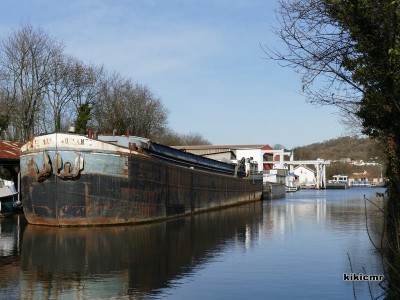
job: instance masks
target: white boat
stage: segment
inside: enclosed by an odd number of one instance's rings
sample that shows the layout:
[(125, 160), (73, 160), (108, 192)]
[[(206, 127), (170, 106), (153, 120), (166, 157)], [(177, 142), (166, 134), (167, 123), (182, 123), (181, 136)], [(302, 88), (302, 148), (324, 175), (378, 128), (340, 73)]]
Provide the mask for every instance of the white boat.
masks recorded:
[(295, 174), (290, 172), (289, 172), (285, 179), (286, 192), (296, 192), (298, 189), (296, 182)]
[(347, 189), (350, 187), (347, 175), (336, 175), (332, 176), (333, 179), (328, 181), (328, 182), (326, 185), (326, 189)]
[(17, 208), (19, 207), (21, 203), (19, 202), (18, 195), (14, 182), (9, 180), (1, 179), (0, 177), (0, 217), (2, 217), (15, 213)]
[(263, 171), (263, 198), (267, 200), (285, 198), (286, 194), (286, 190), (285, 179), (287, 175), (287, 169), (270, 169)]

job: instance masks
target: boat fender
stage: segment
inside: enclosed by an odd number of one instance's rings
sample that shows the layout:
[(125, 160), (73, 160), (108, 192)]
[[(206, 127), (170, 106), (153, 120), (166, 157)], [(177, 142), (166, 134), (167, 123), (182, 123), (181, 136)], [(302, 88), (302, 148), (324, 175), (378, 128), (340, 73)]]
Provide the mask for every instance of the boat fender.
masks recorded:
[(43, 166), (41, 170), (39, 172), (37, 176), (37, 180), (38, 182), (42, 182), (48, 178), (51, 175), (52, 169), (49, 156), (44, 150), (43, 155)]
[(60, 171), (63, 166), (62, 161), (62, 159), (58, 153), (57, 152), (54, 158), (54, 167), (56, 175), (59, 174)]
[(84, 163), (83, 158), (79, 153), (78, 155), (75, 159), (73, 168), (71, 173), (74, 179), (76, 177), (80, 174), (80, 172), (83, 168)]

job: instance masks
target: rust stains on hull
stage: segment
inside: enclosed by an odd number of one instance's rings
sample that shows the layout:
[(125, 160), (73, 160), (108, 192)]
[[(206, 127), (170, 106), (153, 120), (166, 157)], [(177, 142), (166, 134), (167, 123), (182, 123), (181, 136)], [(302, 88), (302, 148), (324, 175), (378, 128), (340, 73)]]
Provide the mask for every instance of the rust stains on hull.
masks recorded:
[(99, 174), (81, 174), (79, 180), (73, 181), (68, 181), (52, 176), (43, 182), (38, 182), (31, 176), (23, 176), (24, 211), (29, 222), (35, 224), (59, 226), (125, 224), (163, 219), (171, 216), (196, 212), (251, 201), (260, 200), (261, 196), (262, 183), (258, 182), (254, 183), (250, 180), (180, 168), (173, 165), (162, 164), (150, 158), (146, 159), (136, 156), (129, 158), (129, 174), (128, 178), (113, 177)]
[[(23, 197), (24, 212), (29, 223), (41, 225), (60, 226), (73, 226), (112, 225), (146, 222), (159, 220), (247, 202), (260, 200), (262, 192), (262, 180), (255, 180), (237, 177), (185, 167), (158, 159), (145, 153), (139, 153), (132, 151), (128, 153), (111, 153), (108, 159), (93, 152), (77, 154), (72, 151), (62, 152), (60, 156), (66, 157), (70, 153), (81, 156), (84, 163), (78, 165), (82, 170), (73, 178), (66, 178), (58, 175), (59, 163), (50, 166), (52, 173), (43, 180), (38, 180), (38, 169), (33, 161), (33, 155), (37, 160), (43, 152), (29, 153), (25, 159), (26, 167), (21, 179), (21, 193)], [(50, 165), (60, 152), (50, 153)]]

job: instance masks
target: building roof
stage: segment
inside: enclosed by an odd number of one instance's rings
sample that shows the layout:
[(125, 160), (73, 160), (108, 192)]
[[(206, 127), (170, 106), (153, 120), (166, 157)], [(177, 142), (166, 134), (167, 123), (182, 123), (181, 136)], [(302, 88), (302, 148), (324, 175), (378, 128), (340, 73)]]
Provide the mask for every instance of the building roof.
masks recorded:
[(216, 149), (234, 150), (241, 149), (268, 149), (268, 150), (272, 149), (269, 145), (263, 144), (252, 144), (248, 145), (201, 145), (173, 146), (171, 147), (178, 149), (195, 150)]
[(19, 160), (20, 158), (20, 149), (24, 143), (20, 142), (0, 141), (0, 159), (13, 160)]
[(255, 145), (204, 145), (172, 146), (172, 149), (173, 148), (181, 150), (198, 155), (203, 156), (209, 155), (212, 154), (223, 153), (230, 152), (228, 151), (234, 152), (238, 150), (256, 150), (254, 149), (262, 150), (260, 149), (268, 150), (272, 149), (270, 146), (263, 144)]
[(295, 171), (300, 168), (303, 168), (308, 170), (314, 173), (316, 173), (316, 171), (308, 167), (303, 165), (298, 165), (300, 166), (296, 166), (294, 169), (294, 171)]

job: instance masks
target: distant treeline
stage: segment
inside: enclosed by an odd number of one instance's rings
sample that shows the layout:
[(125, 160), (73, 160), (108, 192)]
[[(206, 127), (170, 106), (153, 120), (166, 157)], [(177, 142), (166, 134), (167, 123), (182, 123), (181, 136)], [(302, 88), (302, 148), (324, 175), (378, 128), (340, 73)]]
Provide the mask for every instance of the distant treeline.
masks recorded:
[(343, 158), (349, 158), (353, 160), (373, 161), (382, 162), (383, 158), (385, 157), (382, 151), (382, 148), (379, 142), (373, 139), (355, 136), (346, 136), (325, 141), (320, 143), (316, 143), (305, 146), (293, 148), (295, 160), (314, 160), (318, 158), (329, 160), (339, 160)]
[(27, 141), (30, 136), (56, 132), (65, 132), (70, 126), (74, 126), (77, 133), (84, 134), (88, 128), (101, 133), (111, 133), (136, 135), (172, 145), (205, 144), (211, 143), (198, 134), (178, 134), (168, 127), (168, 111), (162, 102), (161, 98), (157, 96), (146, 86), (124, 77), (117, 73), (107, 72), (103, 66), (96, 66), (87, 64), (65, 53), (63, 43), (51, 37), (44, 30), (24, 24), (21, 28), (0, 39), (0, 138), (15, 141)]
[[(386, 170), (385, 155), (383, 154), (381, 145), (377, 140), (355, 136), (348, 136), (332, 139), (320, 143), (316, 143), (305, 146), (293, 148), (295, 160), (314, 160), (318, 158), (329, 160), (336, 160), (336, 162), (332, 162), (326, 169), (327, 173), (326, 174), (328, 179), (331, 179), (333, 175), (342, 174), (346, 174), (353, 178), (378, 178), (385, 175)], [(383, 165), (369, 166), (356, 166), (345, 162), (341, 162), (338, 160), (350, 158), (353, 161), (376, 162)], [(312, 165), (308, 167), (314, 169)], [(359, 175), (354, 175), (354, 173), (361, 174)], [(364, 171), (366, 174), (361, 175)]]

